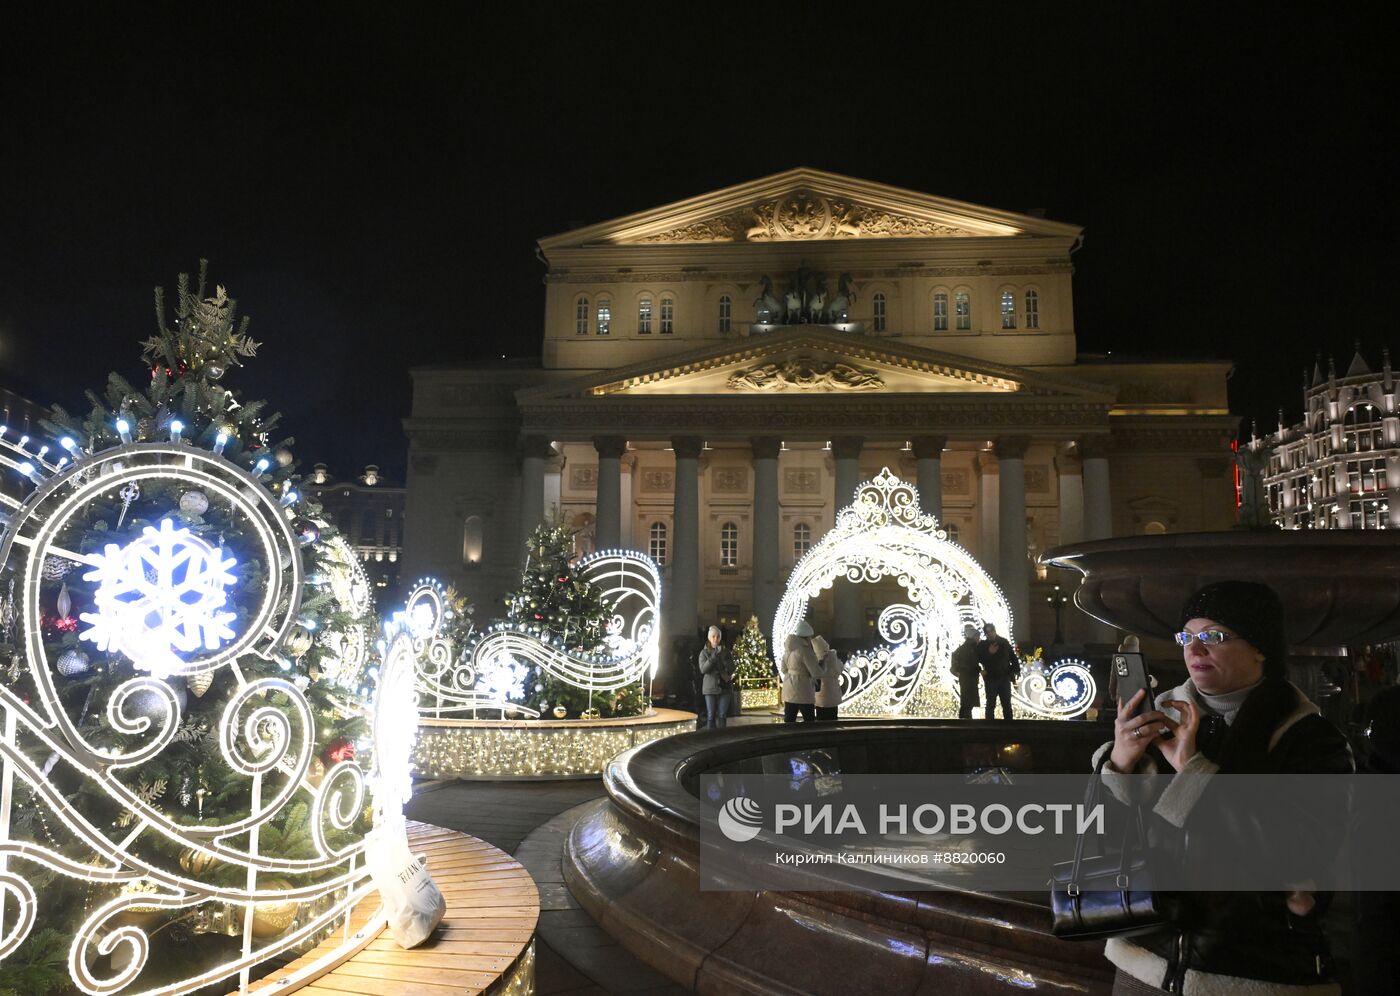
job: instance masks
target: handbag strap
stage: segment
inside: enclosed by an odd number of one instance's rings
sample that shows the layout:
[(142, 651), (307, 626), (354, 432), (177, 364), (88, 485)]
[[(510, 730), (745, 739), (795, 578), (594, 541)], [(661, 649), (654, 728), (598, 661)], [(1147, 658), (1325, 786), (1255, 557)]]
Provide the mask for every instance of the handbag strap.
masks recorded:
[[(1120, 887), (1126, 888), (1127, 876), (1131, 861), (1131, 852), (1135, 846), (1145, 847), (1148, 841), (1141, 802), (1136, 799), (1129, 807), (1133, 815), (1125, 823), (1120, 851), (1120, 863), (1119, 880)], [(1095, 768), (1084, 798), (1084, 811), (1088, 812), (1098, 805), (1102, 789), (1102, 775), (1111, 755), (1111, 751), (1105, 751)], [(1085, 833), (1077, 834), (1073, 861), (1067, 887), (1068, 895), (1078, 896), (1085, 843)], [(1137, 835), (1136, 845), (1131, 839), (1136, 831)]]

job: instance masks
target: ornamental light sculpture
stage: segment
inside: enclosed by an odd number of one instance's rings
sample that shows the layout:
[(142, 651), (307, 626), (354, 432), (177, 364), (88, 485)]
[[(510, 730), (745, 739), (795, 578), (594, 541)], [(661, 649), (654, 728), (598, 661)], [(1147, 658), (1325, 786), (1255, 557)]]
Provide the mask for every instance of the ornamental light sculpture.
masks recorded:
[[(980, 633), (987, 622), (1006, 635), (1012, 632), (1012, 615), (1000, 588), (969, 552), (951, 540), (934, 517), (920, 511), (918, 491), (885, 468), (874, 479), (858, 486), (852, 504), (839, 511), (835, 525), (794, 567), (773, 623), (772, 653), (779, 668), (786, 641), (806, 614), (809, 602), (841, 577), (853, 583), (873, 583), (892, 576), (904, 588), (908, 601), (889, 605), (878, 616), (876, 629), (884, 643), (871, 650), (851, 654), (840, 677), (843, 710), (848, 714), (954, 718), (958, 712), (958, 694), (950, 669), (951, 653), (962, 641), (963, 626), (973, 625)], [(1094, 685), (1087, 668), (1079, 661), (1027, 667), (1012, 689), (1019, 707), (1044, 717), (1063, 718), (1081, 714), (1093, 701)]]
[[(261, 674), (253, 665), (264, 660), (283, 668), (315, 639), (303, 618), (305, 520), (260, 480), (265, 464), (248, 471), (223, 455), (224, 437), (212, 452), (197, 448), (174, 427), (169, 442), (138, 442), (122, 419), (119, 444), (93, 454), (67, 439), (62, 446), (75, 460), (53, 463), (0, 435), (0, 463), (24, 473), (36, 486), (24, 501), (0, 495), (8, 511), (0, 562), (16, 581), (6, 633), (16, 644), (11, 683), (21, 664), (30, 676), (27, 695), (0, 682), (0, 961), (15, 952), (31, 933), (46, 897), (33, 881), (46, 873), (88, 884), (93, 900), (71, 938), (67, 963), (74, 987), (85, 993), (177, 996), (218, 982), (247, 988), (252, 967), (349, 925), (349, 911), (373, 890), (357, 832), (370, 785), (357, 762), (343, 757), (316, 771), (316, 715), (306, 693), (309, 678)], [(208, 737), (218, 758), (235, 776), (240, 811), (218, 818), (201, 817), (176, 819), (131, 784), (138, 769), (188, 733), (182, 720), (185, 686), (202, 696), (216, 675), (233, 689)], [(95, 587), (77, 639), (101, 653), (108, 667), (134, 670), (94, 713), (107, 730), (94, 740), (88, 706), (55, 678), (68, 673), (45, 639), (42, 586), (72, 570)], [(126, 511), (144, 487), (154, 496), (185, 488), (220, 506), (243, 539), (236, 551), (175, 525), (175, 509), (128, 541), (85, 552), (80, 542), (95, 502)], [(226, 959), (176, 978), (151, 965), (151, 917), (212, 917), (241, 940)], [(387, 745), (374, 773), (385, 812), (398, 809), (407, 776), (402, 740)], [(365, 625), (369, 585), (333, 563), (329, 583), (335, 609)], [(278, 856), (259, 846), (272, 830), (291, 825), (304, 805), (310, 841), (297, 857)], [(363, 646), (335, 648), (333, 680), (345, 683), (363, 659)], [(15, 809), (23, 799), (56, 833), (18, 833)], [(295, 915), (271, 933), (257, 930), (259, 906), (290, 907)], [(348, 716), (358, 707), (349, 695), (337, 706)], [(234, 568), (256, 567), (236, 585)], [(225, 874), (201, 874), (218, 864)]]
[(659, 663), (660, 573), (654, 560), (638, 551), (608, 550), (595, 553), (578, 562), (579, 579), (597, 586), (608, 611), (601, 653), (581, 652), (512, 624), (498, 623), (465, 637), (459, 647), (448, 634), (449, 610), (443, 585), (433, 579), (420, 580), (407, 599), (401, 618), (413, 635), (418, 664), (419, 715), (430, 718), (474, 716), (480, 711), (499, 711), (501, 717), (540, 718), (540, 711), (523, 703), (528, 693), (521, 682), (534, 669), (590, 693), (612, 691), (655, 676)]

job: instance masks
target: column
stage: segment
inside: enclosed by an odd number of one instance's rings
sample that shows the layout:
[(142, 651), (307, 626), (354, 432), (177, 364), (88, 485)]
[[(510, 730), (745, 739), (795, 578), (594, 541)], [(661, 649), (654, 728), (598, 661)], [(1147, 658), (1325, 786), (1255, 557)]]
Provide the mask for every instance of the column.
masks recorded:
[(1084, 539), (1084, 493), (1082, 472), (1079, 461), (1062, 452), (1055, 457), (1058, 479), (1059, 507), (1059, 544), (1064, 545), (1078, 543)]
[(941, 454), (947, 443), (947, 436), (917, 436), (911, 442), (911, 447), (916, 460), (916, 484), (920, 497), (922, 511), (932, 515), (942, 523)]
[(699, 493), (698, 460), (704, 441), (695, 437), (676, 437), (672, 441), (675, 458), (673, 525), (669, 592), (662, 591), (670, 607), (664, 612), (670, 623), (670, 642), (693, 636), (698, 623), (699, 570)]
[(754, 488), (752, 538), (753, 592), (753, 609), (765, 633), (769, 632), (781, 597), (779, 570), (780, 519), (778, 481), (778, 468), (781, 440), (776, 437), (756, 437), (751, 440)]
[(1030, 437), (1021, 435), (1010, 435), (996, 438), (994, 448), (999, 466), (998, 530), (999, 534), (999, 568), (998, 579), (1011, 609), (1016, 638), (1024, 641), (1030, 639), (1029, 622), (1029, 567), (1027, 551), (1024, 456), (1030, 444)]
[(1080, 442), (1080, 450), (1083, 463), (1083, 504), (1084, 512), (1083, 527), (1085, 540), (1109, 539), (1114, 533), (1112, 511), (1108, 457), (1111, 447), (1111, 438), (1105, 435), (1084, 437)]
[[(852, 502), (859, 480), (859, 457), (863, 442), (862, 437), (839, 437), (832, 440), (832, 450), (835, 463), (835, 509), (837, 513)], [(863, 621), (860, 601), (857, 590), (851, 583), (839, 581), (834, 585), (834, 603), (835, 615), (833, 636), (842, 639), (857, 639), (863, 636)]]
[(998, 477), (995, 472), (995, 461), (992, 453), (983, 451), (979, 453), (974, 462), (974, 469), (977, 474), (979, 535), (976, 558), (984, 569), (995, 571), (999, 565), (999, 512)]
[(519, 537), (518, 556), (523, 564), (526, 554), (526, 542), (534, 531), (544, 521), (545, 507), (544, 495), (546, 462), (555, 455), (549, 439), (539, 436), (530, 435), (521, 438), (519, 447), (521, 455), (521, 496), (519, 508)]
[(620, 460), (626, 449), (626, 439), (614, 436), (602, 436), (594, 438), (594, 445), (599, 458), (596, 499), (596, 545), (598, 550), (615, 549), (620, 546), (621, 532), (621, 473)]

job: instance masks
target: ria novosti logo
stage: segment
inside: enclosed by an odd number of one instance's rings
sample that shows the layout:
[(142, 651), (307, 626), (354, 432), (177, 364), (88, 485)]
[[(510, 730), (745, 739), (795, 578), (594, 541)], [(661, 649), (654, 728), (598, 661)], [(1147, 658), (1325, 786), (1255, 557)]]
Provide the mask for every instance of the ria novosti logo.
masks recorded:
[(727, 801), (721, 808), (717, 817), (718, 826), (725, 837), (736, 843), (743, 843), (753, 840), (762, 829), (762, 809), (758, 803), (748, 797), (735, 797)]

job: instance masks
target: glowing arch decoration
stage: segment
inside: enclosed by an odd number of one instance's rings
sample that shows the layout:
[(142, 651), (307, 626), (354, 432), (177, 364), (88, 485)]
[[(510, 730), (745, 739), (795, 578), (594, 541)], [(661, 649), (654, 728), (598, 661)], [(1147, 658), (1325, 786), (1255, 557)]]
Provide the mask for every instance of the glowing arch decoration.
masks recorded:
[(442, 585), (433, 579), (420, 580), (408, 597), (402, 619), (414, 638), (418, 664), (419, 714), (432, 719), (498, 709), (503, 717), (540, 718), (539, 711), (522, 703), (528, 692), (522, 681), (535, 668), (575, 687), (592, 692), (612, 691), (654, 676), (659, 663), (660, 574), (653, 559), (634, 550), (611, 550), (593, 553), (578, 563), (578, 577), (598, 586), (609, 610), (602, 653), (582, 653), (509, 624), (497, 624), (471, 636), (463, 647), (455, 647), (447, 635), (448, 609)]
[[(211, 453), (181, 440), (174, 421), (169, 442), (132, 442), (125, 422), (117, 422), (125, 442), (93, 454), (65, 438), (67, 457), (51, 462), (47, 450), (0, 434), (0, 460), (34, 485), (24, 501), (9, 498), (0, 562), (16, 581), (7, 635), (27, 668), (26, 695), (0, 681), (0, 960), (25, 942), (46, 899), (36, 880), (50, 875), (85, 883), (93, 899), (71, 939), (67, 964), (75, 988), (92, 996), (176, 996), (216, 983), (248, 987), (250, 968), (348, 924), (348, 912), (373, 890), (356, 830), (372, 788), (381, 811), (398, 810), (406, 787), (408, 746), (382, 722), (372, 785), (353, 758), (316, 759), (316, 720), (305, 676), (281, 675), (312, 642), (303, 618), (304, 548), (310, 541), (292, 488), (275, 495), (261, 480), (266, 461), (247, 470), (223, 456), (224, 436)], [(238, 815), (176, 819), (133, 784), (133, 772), (189, 732), (182, 722), (186, 689), (206, 688), (215, 675), (233, 690), (208, 735), (212, 754), (236, 776)], [(93, 612), (82, 613), (81, 642), (113, 664), (132, 664), (135, 675), (115, 683), (104, 706), (90, 713), (45, 642), (41, 584), (75, 571), (95, 585)], [(130, 503), (144, 486), (162, 495), (173, 486), (219, 504), (238, 525), (240, 548), (234, 551), (177, 525), (175, 510), (131, 539), (86, 552), (78, 547), (83, 514), (97, 503)], [(151, 965), (151, 918), (171, 912), (218, 922), (241, 941), (228, 959), (182, 978)], [(269, 854), (259, 844), (290, 822), (304, 821), (310, 840), (294, 856)], [(21, 802), (42, 812), (46, 833), (17, 832)], [(332, 589), (337, 613), (367, 609), (368, 586), (352, 597), (345, 592)], [(269, 905), (292, 913), (270, 933), (255, 926)], [(404, 701), (401, 681), (386, 692)], [(235, 586), (233, 567), (250, 569)]]
[(317, 636), (317, 641), (327, 652), (322, 664), (328, 679), (343, 688), (351, 689), (359, 686), (366, 667), (372, 634), (373, 599), (371, 583), (359, 559), (346, 539), (339, 534), (326, 541), (326, 577), (313, 579), (328, 587), (334, 601), (348, 612), (353, 621), (341, 631), (328, 631)]
[[(958, 692), (949, 668), (952, 652), (962, 641), (963, 626), (993, 624), (999, 633), (1013, 633), (1011, 611), (999, 587), (969, 552), (951, 540), (933, 516), (921, 512), (917, 490), (884, 468), (875, 478), (858, 487), (852, 504), (839, 511), (835, 526), (795, 565), (773, 623), (773, 654), (780, 667), (784, 644), (807, 613), (809, 602), (841, 577), (853, 583), (873, 583), (893, 576), (905, 590), (908, 601), (887, 606), (878, 616), (876, 628), (884, 644), (849, 657), (841, 676), (842, 710), (848, 714), (954, 718), (958, 712)], [(1079, 715), (1092, 703), (1094, 687), (1087, 671), (1069, 667), (1046, 673), (1029, 668), (1012, 690), (1020, 708), (1048, 718)]]

